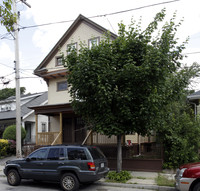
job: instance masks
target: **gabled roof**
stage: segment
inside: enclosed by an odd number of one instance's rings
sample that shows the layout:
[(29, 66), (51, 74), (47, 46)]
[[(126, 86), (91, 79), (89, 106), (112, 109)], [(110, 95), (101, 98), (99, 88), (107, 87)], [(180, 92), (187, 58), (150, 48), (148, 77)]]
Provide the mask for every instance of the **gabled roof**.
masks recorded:
[[(49, 53), (44, 59), (38, 67), (34, 70), (34, 74), (40, 76), (41, 71), (42, 72), (45, 72), (45, 68), (46, 66), (49, 62), (56, 54), (58, 51), (60, 47), (62, 47), (67, 40), (78, 27), (81, 23), (87, 24), (89, 26), (95, 30), (103, 34), (107, 32), (108, 30), (94, 22), (80, 14), (77, 18), (69, 28), (60, 39), (52, 49)], [(116, 37), (118, 36), (111, 32), (109, 32), (111, 37), (111, 39), (113, 39), (118, 38)]]
[(190, 100), (195, 100), (200, 99), (200, 91), (196, 91), (198, 92), (195, 92), (192, 94), (186, 97)]
[[(44, 104), (43, 103), (48, 100), (47, 96), (47, 92), (43, 92), (45, 93), (38, 94), (38, 95), (33, 97), (33, 99), (32, 99), (28, 102), (21, 106), (21, 117), (23, 117), (32, 111), (33, 110), (28, 107)], [(15, 119), (16, 117), (16, 110), (12, 110), (10, 111), (0, 112), (0, 120)]]
[[(40, 95), (44, 93), (42, 91), (41, 93), (27, 94), (22, 94), (20, 95), (20, 99), (21, 101), (24, 100), (32, 98)], [(15, 96), (11, 96), (5, 99), (0, 101), (0, 104), (11, 103), (12, 102), (16, 102), (16, 97)]]

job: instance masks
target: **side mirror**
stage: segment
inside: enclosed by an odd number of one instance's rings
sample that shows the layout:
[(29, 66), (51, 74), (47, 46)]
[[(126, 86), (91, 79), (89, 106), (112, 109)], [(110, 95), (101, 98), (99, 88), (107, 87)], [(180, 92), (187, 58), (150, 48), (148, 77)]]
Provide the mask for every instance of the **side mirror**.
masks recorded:
[(28, 156), (26, 159), (27, 162), (30, 162), (31, 160)]

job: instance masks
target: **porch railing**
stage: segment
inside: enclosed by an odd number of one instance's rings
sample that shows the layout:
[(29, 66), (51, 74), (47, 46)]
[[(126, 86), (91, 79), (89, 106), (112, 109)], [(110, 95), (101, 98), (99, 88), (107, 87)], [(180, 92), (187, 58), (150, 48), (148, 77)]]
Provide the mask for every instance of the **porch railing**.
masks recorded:
[(60, 132), (39, 132), (38, 135), (38, 139), (37, 144), (40, 145), (51, 145), (52, 143), (57, 144), (62, 144), (61, 140), (61, 136), (59, 136)]

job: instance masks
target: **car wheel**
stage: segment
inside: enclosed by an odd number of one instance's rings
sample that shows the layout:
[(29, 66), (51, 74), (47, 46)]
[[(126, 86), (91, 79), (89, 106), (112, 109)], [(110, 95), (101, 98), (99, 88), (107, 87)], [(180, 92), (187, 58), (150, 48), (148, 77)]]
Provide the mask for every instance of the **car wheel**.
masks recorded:
[(12, 186), (16, 186), (20, 184), (21, 180), (21, 179), (17, 171), (18, 170), (12, 169), (10, 171), (9, 169), (7, 176), (7, 180), (8, 184)]
[(193, 191), (200, 191), (200, 182), (198, 183), (194, 186)]
[(66, 173), (62, 175), (60, 182), (61, 186), (64, 191), (76, 191), (79, 187), (79, 182), (77, 178), (74, 174), (70, 173)]

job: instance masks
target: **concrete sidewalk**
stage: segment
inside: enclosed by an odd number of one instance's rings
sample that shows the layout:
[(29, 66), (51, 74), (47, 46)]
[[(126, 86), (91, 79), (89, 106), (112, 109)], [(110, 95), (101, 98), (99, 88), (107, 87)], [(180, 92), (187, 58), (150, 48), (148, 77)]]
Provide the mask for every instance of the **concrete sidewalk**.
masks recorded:
[[(173, 187), (159, 186), (158, 186), (155, 181), (155, 178), (160, 174), (167, 177), (169, 179), (174, 179), (174, 174), (172, 173), (164, 173), (150, 172), (132, 171), (131, 173), (133, 177), (133, 178), (128, 181), (126, 182), (128, 183), (110, 183), (105, 181), (107, 180), (103, 179), (102, 179), (94, 183), (94, 184), (101, 185), (109, 186), (120, 187), (133, 188), (154, 190), (161, 191), (173, 191), (177, 190)], [(16, 159), (16, 157), (15, 156), (11, 156), (3, 159), (0, 159), (0, 177), (5, 177), (4, 172), (3, 174), (3, 169), (6, 161), (9, 160)]]

